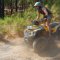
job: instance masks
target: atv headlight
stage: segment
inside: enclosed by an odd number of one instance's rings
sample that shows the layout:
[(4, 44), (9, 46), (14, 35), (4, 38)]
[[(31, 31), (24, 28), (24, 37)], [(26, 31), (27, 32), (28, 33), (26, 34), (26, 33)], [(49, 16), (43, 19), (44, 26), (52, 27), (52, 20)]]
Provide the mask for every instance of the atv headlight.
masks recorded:
[(27, 40), (31, 37), (35, 36), (35, 32), (34, 31), (26, 30), (24, 32), (24, 39)]
[(27, 26), (27, 29), (33, 29), (33, 27), (31, 26)]
[(24, 31), (24, 36), (26, 37), (30, 37), (35, 35), (35, 32), (33, 31), (28, 30)]

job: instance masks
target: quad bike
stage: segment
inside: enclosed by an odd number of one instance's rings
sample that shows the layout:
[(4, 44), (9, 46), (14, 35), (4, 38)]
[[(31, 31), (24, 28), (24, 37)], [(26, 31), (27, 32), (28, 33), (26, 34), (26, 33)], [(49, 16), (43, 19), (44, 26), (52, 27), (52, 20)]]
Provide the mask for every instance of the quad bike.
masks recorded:
[[(38, 23), (38, 21), (33, 21), (36, 22), (34, 25), (29, 26), (28, 25), (24, 31), (24, 40), (26, 43), (31, 45), (34, 49), (35, 50), (37, 50), (42, 51), (46, 49), (49, 43), (48, 43), (50, 39), (51, 41), (51, 37), (49, 39), (49, 32), (47, 27), (42, 23)], [(54, 37), (55, 39), (56, 35), (59, 39), (60, 35), (60, 23), (58, 22), (52, 22), (54, 23), (50, 23), (51, 29), (51, 36)]]

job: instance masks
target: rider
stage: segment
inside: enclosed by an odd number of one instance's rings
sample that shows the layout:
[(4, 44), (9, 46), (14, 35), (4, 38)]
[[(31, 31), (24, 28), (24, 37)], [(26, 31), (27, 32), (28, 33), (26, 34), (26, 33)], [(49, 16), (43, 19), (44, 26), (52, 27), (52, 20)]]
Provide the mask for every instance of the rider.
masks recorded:
[(34, 6), (37, 10), (37, 16), (36, 20), (38, 20), (40, 16), (41, 13), (44, 17), (43, 16), (43, 21), (47, 22), (45, 24), (48, 28), (50, 35), (51, 33), (50, 21), (52, 16), (52, 14), (50, 10), (49, 10), (41, 4), (40, 0), (38, 3), (37, 1), (34, 5)]

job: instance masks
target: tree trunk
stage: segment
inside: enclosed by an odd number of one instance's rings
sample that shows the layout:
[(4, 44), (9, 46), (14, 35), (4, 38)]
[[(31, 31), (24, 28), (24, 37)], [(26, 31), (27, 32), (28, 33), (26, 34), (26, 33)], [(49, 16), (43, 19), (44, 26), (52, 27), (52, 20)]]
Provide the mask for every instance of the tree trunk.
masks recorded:
[(11, 11), (11, 15), (13, 11), (12, 3), (12, 0), (11, 1), (11, 5), (10, 3)]
[(3, 18), (4, 16), (4, 0), (0, 0), (0, 17)]
[(16, 1), (15, 3), (16, 7), (16, 13), (18, 9), (17, 4), (17, 0)]

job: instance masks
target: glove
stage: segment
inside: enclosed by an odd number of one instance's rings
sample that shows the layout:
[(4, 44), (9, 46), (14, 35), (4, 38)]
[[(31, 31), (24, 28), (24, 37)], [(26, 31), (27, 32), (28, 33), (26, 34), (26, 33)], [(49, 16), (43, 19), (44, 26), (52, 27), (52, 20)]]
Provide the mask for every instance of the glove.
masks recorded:
[(34, 25), (39, 25), (39, 21), (35, 20), (32, 22)]

